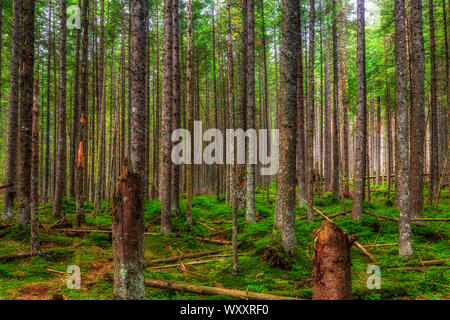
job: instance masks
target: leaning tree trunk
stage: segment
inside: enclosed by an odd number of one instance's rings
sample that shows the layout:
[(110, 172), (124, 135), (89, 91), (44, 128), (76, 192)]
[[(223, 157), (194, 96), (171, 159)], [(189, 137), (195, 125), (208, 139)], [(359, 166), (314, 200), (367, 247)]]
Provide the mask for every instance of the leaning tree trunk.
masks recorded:
[(10, 187), (6, 188), (5, 193), (3, 207), (3, 219), (10, 219), (14, 214), (14, 199), (18, 190), (17, 183), (17, 161), (18, 123), (19, 97), (19, 74), (20, 52), (20, 28), (21, 6), (21, 0), (13, 0), (13, 7), (12, 30), (10, 66), (10, 96), (8, 116), (7, 156), (6, 179), (6, 184), (8, 185), (12, 184)]
[(365, 43), (365, 22), (364, 18), (365, 2), (364, 0), (358, 0), (357, 3), (357, 89), (356, 131), (355, 162), (355, 173), (354, 184), (353, 201), (352, 218), (356, 220), (360, 220), (362, 216), (362, 205), (364, 200), (365, 192), (366, 160), (366, 110), (367, 106), (366, 97), (366, 88)]
[(31, 0), (24, 0), (22, 3), (22, 15), (23, 21), (22, 32), (22, 63), (21, 74), (20, 97), (21, 104), (20, 109), (20, 126), (19, 149), (19, 192), (18, 196), (19, 202), (19, 207), (17, 221), (23, 227), (30, 225), (30, 210), (31, 184), (31, 158), (32, 152), (31, 148), (32, 136), (32, 128), (33, 90), (34, 84), (33, 80), (34, 64), (34, 17), (35, 3)]
[(329, 221), (324, 221), (319, 229), (315, 229), (313, 237), (314, 246), (313, 261), (313, 300), (352, 300), (351, 260), (351, 249), (352, 245), (357, 238), (351, 237), (335, 224)]

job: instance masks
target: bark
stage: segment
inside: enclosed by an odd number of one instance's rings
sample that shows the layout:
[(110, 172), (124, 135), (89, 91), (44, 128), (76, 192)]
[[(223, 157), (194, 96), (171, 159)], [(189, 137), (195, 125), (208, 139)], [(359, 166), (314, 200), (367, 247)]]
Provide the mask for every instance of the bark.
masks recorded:
[(14, 214), (14, 199), (18, 190), (17, 183), (17, 160), (18, 126), (19, 94), (19, 72), (20, 50), (20, 28), (21, 6), (21, 0), (13, 0), (13, 7), (12, 30), (10, 66), (10, 97), (8, 115), (7, 156), (6, 179), (6, 184), (12, 184), (5, 191), (3, 207), (3, 219), (10, 219)]
[(375, 148), (376, 152), (375, 156), (376, 168), (376, 183), (379, 187), (380, 183), (381, 169), (381, 105), (380, 107), (381, 101), (381, 97), (379, 96), (377, 97), (376, 114), (376, 139)]
[(330, 45), (330, 35), (327, 35), (325, 41), (326, 59), (324, 68), (325, 76), (325, 95), (324, 99), (325, 103), (325, 131), (324, 157), (324, 161), (325, 191), (331, 191), (332, 173), (332, 120), (331, 95), (330, 88), (331, 84), (330, 67), (330, 54), (331, 50)]
[(351, 237), (335, 224), (329, 221), (324, 221), (319, 229), (314, 230), (313, 277), (313, 300), (352, 300), (351, 260), (351, 248), (356, 238)]
[(342, 166), (343, 170), (342, 174), (344, 177), (344, 190), (342, 190), (344, 198), (349, 196), (349, 126), (348, 122), (347, 99), (347, 94), (346, 90), (347, 86), (346, 73), (346, 16), (344, 0), (341, 0), (341, 23), (342, 27), (341, 34), (341, 84), (341, 98), (342, 120), (342, 160), (343, 164)]
[[(386, 165), (387, 169), (387, 198), (389, 201), (391, 193), (392, 175), (392, 132), (391, 109), (391, 101), (390, 90), (388, 80), (387, 70), (386, 53), (386, 44), (384, 49), (384, 59), (385, 81), (385, 117), (386, 121), (385, 125), (387, 140), (387, 149), (386, 153), (387, 153), (386, 157), (387, 161)], [(412, 172), (410, 169), (410, 180)], [(411, 131), (411, 139), (412, 137), (412, 129)], [(410, 167), (412, 169), (412, 162)], [(411, 143), (411, 149), (412, 147), (412, 141)], [(411, 196), (412, 199), (412, 193)]]
[(53, 217), (58, 220), (63, 216), (62, 209), (63, 198), (66, 188), (66, 86), (67, 82), (66, 67), (66, 0), (60, 0), (60, 28), (59, 32), (60, 38), (60, 78), (58, 118), (58, 124), (57, 159), (54, 203), (53, 212)]
[(314, 165), (313, 160), (314, 126), (314, 95), (315, 91), (314, 80), (314, 47), (315, 25), (315, 0), (310, 0), (309, 36), (309, 55), (308, 86), (308, 101), (306, 115), (306, 168), (307, 190), (307, 204), (308, 208), (307, 213), (309, 222), (314, 221), (314, 213), (313, 209), (314, 201)]
[(34, 12), (35, 6), (34, 1), (26, 0), (22, 2), (22, 17), (23, 21), (22, 30), (22, 61), (20, 91), (20, 125), (19, 148), (19, 170), (18, 181), (19, 185), (18, 194), (19, 206), (17, 220), (22, 227), (30, 225), (30, 210), (31, 184), (31, 158), (32, 152), (31, 148), (32, 136), (32, 125), (33, 93), (34, 81), (33, 83), (34, 60)]
[(430, 37), (430, 71), (431, 75), (430, 80), (430, 107), (431, 111), (430, 128), (431, 141), (430, 150), (430, 183), (428, 197), (428, 205), (432, 205), (432, 200), (437, 192), (439, 181), (439, 132), (438, 125), (439, 121), (437, 95), (437, 79), (436, 56), (436, 42), (435, 33), (434, 10), (434, 0), (429, 0), (429, 15)]
[(365, 48), (365, 22), (364, 18), (365, 2), (364, 0), (358, 0), (357, 3), (357, 89), (356, 132), (355, 161), (355, 169), (354, 188), (353, 201), (352, 218), (355, 220), (360, 220), (362, 216), (362, 205), (364, 200), (365, 192), (366, 160), (366, 110), (367, 106), (366, 97), (366, 81)]
[[(227, 54), (228, 88), (228, 111), (231, 116), (232, 114), (232, 123), (228, 126), (231, 128), (235, 128), (236, 123), (234, 107), (235, 103), (234, 94), (234, 79), (233, 56), (233, 41), (231, 27), (231, 0), (227, 0)], [(232, 266), (233, 272), (236, 276), (239, 270), (238, 253), (238, 241), (237, 243), (238, 228), (237, 213), (238, 209), (237, 188), (236, 166), (233, 161), (231, 168), (231, 186), (232, 220), (232, 245), (233, 259)], [(234, 147), (236, 145), (233, 140)], [(236, 151), (236, 148), (232, 149)]]
[[(80, 50), (81, 30), (77, 28), (76, 33), (75, 63), (74, 80), (74, 96), (73, 107), (72, 130), (71, 144), (70, 159), (70, 170), (69, 168), (70, 181), (69, 192), (72, 198), (75, 198), (76, 190), (75, 192), (76, 180), (76, 167), (77, 143), (77, 138), (79, 135), (79, 123), (80, 105), (79, 107), (80, 99), (80, 78), (79, 80), (80, 68), (79, 66), (80, 62)], [(78, 1), (78, 6), (81, 7), (81, 0)]]
[[(175, 130), (180, 127), (180, 86), (179, 63), (178, 17), (178, 0), (172, 0), (172, 42), (173, 46), (172, 51), (172, 70), (173, 94), (172, 117), (172, 129)], [(175, 212), (179, 212), (180, 208), (179, 209), (180, 169), (179, 165), (172, 164), (171, 197), (171, 211)]]
[(332, 4), (333, 8), (332, 32), (333, 38), (333, 111), (332, 122), (333, 138), (332, 145), (333, 143), (332, 162), (332, 191), (335, 198), (339, 197), (340, 180), (339, 169), (340, 165), (339, 148), (339, 75), (338, 52), (337, 25), (337, 15), (336, 0), (333, 0)]
[(172, 230), (170, 218), (171, 210), (171, 167), (172, 163), (171, 158), (171, 141), (173, 93), (172, 64), (172, 8), (172, 0), (164, 0), (164, 30), (163, 53), (163, 81), (162, 85), (163, 91), (162, 111), (161, 142), (161, 175), (160, 188), (161, 210), (161, 231), (164, 235), (170, 233)]
[[(40, 181), (39, 174), (39, 70), (37, 73), (37, 78), (35, 82), (32, 120), (32, 145), (31, 168), (31, 216), (30, 220), (31, 228), (30, 245), (31, 251), (36, 251), (40, 250), (39, 231), (39, 179)], [(39, 65), (39, 58), (38, 63)]]
[(409, 209), (410, 204), (409, 185), (409, 151), (408, 140), (409, 136), (408, 107), (407, 70), (406, 43), (405, 6), (405, 0), (397, 0), (395, 3), (395, 49), (396, 71), (396, 127), (397, 169), (397, 179), (396, 183), (397, 195), (397, 201), (399, 209), (399, 254), (403, 257), (407, 257), (413, 255)]
[(425, 124), (424, 84), (425, 68), (425, 57), (423, 31), (422, 12), (422, 0), (411, 0), (411, 23), (410, 34), (412, 55), (411, 90), (411, 115), (415, 115), (411, 118), (410, 149), (410, 196), (411, 203), (410, 207), (411, 213), (411, 217), (421, 217), (423, 208), (423, 190), (424, 160)]
[(87, 71), (88, 63), (88, 52), (89, 4), (89, 0), (85, 0), (83, 3), (83, 11), (82, 15), (83, 19), (82, 26), (82, 47), (81, 70), (81, 83), (80, 106), (80, 116), (78, 121), (79, 125), (78, 136), (77, 167), (76, 200), (76, 209), (77, 215), (75, 225), (77, 227), (81, 226), (85, 220), (84, 204), (86, 195), (85, 180), (87, 157), (87, 127), (86, 129), (87, 121), (87, 111), (88, 69)]
[[(246, 116), (247, 124), (247, 129), (255, 129), (256, 106), (255, 105), (255, 41), (254, 0), (247, 0), (247, 60), (246, 70), (247, 76), (247, 118)], [(248, 143), (247, 148), (247, 153), (246, 158), (247, 162), (246, 167), (246, 219), (248, 223), (256, 221), (255, 196), (255, 165), (250, 163), (249, 162), (251, 155), (257, 154), (252, 144)], [(293, 159), (295, 165), (295, 158), (294, 160)]]
[[(192, 20), (191, 13), (192, 7), (191, 0), (188, 0), (187, 32), (187, 68), (186, 89), (187, 93), (186, 110), (187, 121), (186, 125), (186, 129), (191, 133), (193, 129), (193, 99), (192, 76), (193, 67), (192, 54)], [(191, 160), (186, 166), (186, 217), (188, 225), (192, 230), (192, 164)]]
[[(298, 191), (300, 196), (304, 199), (306, 198), (306, 175), (305, 168), (306, 170), (305, 161), (305, 108), (303, 78), (303, 59), (301, 19), (299, 18), (299, 26), (298, 57), (297, 68), (298, 72), (297, 77), (297, 86), (298, 84), (297, 93), (297, 134), (296, 165), (298, 184)], [(299, 196), (298, 203), (299, 207), (306, 205)], [(299, 11), (298, 15), (301, 17), (301, 6), (299, 6)]]
[[(113, 241), (114, 290), (114, 298), (122, 300), (141, 300), (145, 298), (144, 272), (144, 234), (145, 228), (143, 210), (144, 201), (143, 196), (143, 179), (140, 173), (133, 172), (132, 162), (128, 157), (124, 161), (123, 172), (117, 183), (114, 198), (112, 243)], [(140, 11), (144, 11), (135, 9), (133, 12)], [(142, 12), (142, 17), (146, 14)]]
[(276, 206), (282, 214), (282, 245), (285, 252), (291, 255), (295, 255), (295, 245), (297, 240), (295, 233), (295, 199), (296, 177), (296, 164), (297, 104), (297, 74), (298, 58), (299, 8), (299, 2), (294, 0), (284, 0), (282, 7), (282, 34), (280, 52), (281, 82), (280, 135), (280, 149), (279, 162), (277, 200)]
[[(213, 72), (214, 106), (214, 122), (215, 128), (219, 128), (218, 119), (218, 109), (217, 90), (216, 67), (216, 51), (215, 28), (215, 22), (214, 1), (212, 1), (212, 36), (213, 44), (212, 42), (213, 58)], [(216, 195), (216, 199), (219, 200), (220, 190), (220, 185), (219, 168), (217, 164), (213, 164), (213, 169), (214, 177), (213, 175), (214, 186)], [(210, 116), (207, 113), (206, 117)]]

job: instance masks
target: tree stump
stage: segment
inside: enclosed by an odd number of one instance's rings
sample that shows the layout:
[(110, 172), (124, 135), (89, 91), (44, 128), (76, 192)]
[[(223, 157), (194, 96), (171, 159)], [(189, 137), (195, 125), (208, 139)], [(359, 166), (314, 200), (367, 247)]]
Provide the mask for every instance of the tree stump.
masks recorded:
[(114, 197), (112, 242), (113, 246), (114, 282), (114, 298), (121, 300), (136, 300), (145, 298), (144, 267), (144, 235), (145, 231), (143, 205), (144, 207), (143, 180), (141, 175), (133, 172), (132, 164), (130, 158), (124, 159), (123, 172), (116, 185)]
[(352, 299), (351, 264), (351, 254), (350, 250), (353, 243), (356, 239), (356, 235), (351, 237), (347, 234), (336, 224), (329, 221), (324, 221), (319, 229), (314, 230), (313, 276), (313, 299), (318, 300), (348, 300)]

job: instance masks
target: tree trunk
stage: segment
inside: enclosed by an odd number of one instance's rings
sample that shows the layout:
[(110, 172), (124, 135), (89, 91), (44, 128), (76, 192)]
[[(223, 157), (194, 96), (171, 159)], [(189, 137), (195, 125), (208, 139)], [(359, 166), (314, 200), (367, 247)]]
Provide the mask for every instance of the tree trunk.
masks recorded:
[[(34, 93), (32, 123), (32, 145), (31, 168), (31, 217), (30, 222), (31, 226), (30, 245), (31, 251), (36, 251), (40, 250), (39, 231), (39, 179), (40, 181), (39, 174), (39, 70), (38, 70), (34, 88)], [(38, 65), (39, 63), (39, 56), (38, 58)]]
[(66, 68), (66, 0), (60, 0), (60, 28), (59, 32), (60, 38), (60, 85), (59, 92), (60, 96), (59, 100), (58, 119), (58, 137), (57, 146), (58, 150), (57, 155), (56, 180), (55, 183), (55, 195), (53, 211), (53, 217), (57, 220), (63, 216), (62, 209), (63, 198), (66, 188), (66, 85), (67, 81)]
[(332, 26), (333, 42), (333, 115), (332, 120), (333, 140), (333, 144), (332, 185), (332, 191), (335, 198), (339, 198), (340, 178), (339, 171), (340, 167), (339, 146), (339, 71), (338, 56), (337, 21), (337, 15), (336, 0), (333, 0), (332, 6), (333, 14)]
[(409, 135), (408, 100), (407, 77), (406, 38), (405, 13), (405, 0), (397, 0), (395, 3), (395, 37), (396, 83), (396, 127), (397, 169), (398, 169), (396, 185), (397, 193), (397, 200), (399, 208), (399, 252), (400, 256), (405, 257), (411, 256), (413, 252), (411, 237), (411, 231), (409, 209), (410, 204), (409, 185), (409, 150), (408, 141)]
[(19, 172), (18, 181), (19, 185), (18, 194), (19, 205), (17, 221), (23, 227), (30, 225), (30, 210), (31, 184), (32, 128), (33, 106), (33, 90), (34, 84), (33, 80), (34, 64), (34, 17), (35, 3), (31, 0), (24, 0), (22, 3), (22, 17), (23, 25), (22, 32), (22, 61), (20, 91), (20, 125), (19, 148)]
[(160, 188), (161, 210), (161, 231), (164, 235), (170, 233), (172, 229), (170, 218), (171, 212), (171, 169), (172, 165), (171, 156), (171, 141), (173, 94), (172, 61), (173, 54), (172, 47), (172, 0), (164, 0), (164, 25), (163, 58), (163, 83), (162, 120), (161, 161), (161, 175)]
[[(389, 85), (388, 81), (386, 55), (386, 43), (384, 49), (384, 59), (385, 81), (385, 116), (386, 121), (385, 126), (387, 138), (387, 154), (386, 159), (387, 159), (386, 163), (387, 169), (387, 199), (390, 200), (392, 179), (392, 132), (391, 109), (391, 99)], [(411, 131), (411, 137), (412, 135), (412, 129)], [(412, 174), (412, 171), (409, 172)], [(412, 163), (411, 166), (412, 169)], [(411, 180), (411, 174), (410, 177)]]
[[(296, 164), (296, 168), (298, 184), (298, 191), (300, 196), (298, 199), (298, 204), (300, 207), (306, 205), (303, 199), (307, 199), (306, 192), (306, 188), (305, 155), (305, 112), (304, 108), (305, 104), (304, 98), (303, 73), (303, 61), (302, 36), (301, 19), (299, 19), (298, 46), (298, 57), (297, 68), (298, 72), (297, 77), (297, 129)], [(298, 14), (301, 18), (301, 6), (299, 6), (299, 12)]]
[[(193, 99), (192, 76), (193, 67), (192, 60), (192, 19), (191, 14), (192, 7), (191, 0), (188, 0), (187, 34), (187, 70), (186, 89), (187, 93), (186, 110), (186, 115), (187, 119), (186, 128), (191, 133), (193, 129)], [(192, 219), (192, 153), (190, 152), (188, 153), (191, 154), (191, 159), (188, 159), (188, 163), (186, 165), (186, 217), (189, 228), (192, 229), (193, 224)]]
[(14, 199), (18, 190), (17, 177), (17, 156), (18, 152), (17, 148), (18, 138), (18, 121), (19, 99), (19, 78), (20, 48), (21, 0), (13, 0), (12, 33), (10, 67), (10, 97), (8, 115), (7, 159), (6, 178), (6, 184), (11, 184), (12, 185), (5, 190), (5, 194), (3, 206), (3, 219), (10, 219), (14, 214)]
[(344, 197), (349, 197), (349, 137), (349, 128), (347, 110), (347, 94), (346, 89), (347, 89), (346, 66), (346, 17), (345, 4), (344, 0), (341, 0), (341, 23), (342, 27), (341, 36), (341, 80), (341, 91), (342, 125), (342, 152), (343, 170), (342, 174), (344, 178), (344, 189), (342, 192)]
[(357, 3), (357, 94), (356, 127), (355, 165), (355, 173), (354, 184), (352, 218), (355, 220), (360, 220), (362, 216), (362, 205), (364, 200), (365, 192), (366, 160), (366, 110), (367, 106), (366, 99), (366, 87), (365, 42), (365, 16), (365, 0), (358, 0)]

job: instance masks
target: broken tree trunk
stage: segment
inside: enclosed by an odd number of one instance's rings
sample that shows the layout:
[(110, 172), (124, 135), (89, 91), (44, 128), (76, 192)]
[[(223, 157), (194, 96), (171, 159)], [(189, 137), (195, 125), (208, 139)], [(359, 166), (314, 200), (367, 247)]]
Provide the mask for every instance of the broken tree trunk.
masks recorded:
[(143, 188), (143, 180), (141, 175), (133, 172), (132, 164), (130, 158), (125, 158), (123, 168), (123, 172), (116, 185), (113, 208), (113, 230), (112, 234), (113, 252), (114, 278), (114, 295), (115, 299), (126, 300), (130, 299), (135, 300), (145, 298), (144, 271), (144, 235), (145, 227), (144, 223), (143, 206), (144, 197)]
[(355, 236), (351, 237), (347, 234), (338, 226), (334, 223), (329, 221), (324, 221), (319, 229), (315, 230), (314, 235), (313, 270), (313, 299), (318, 300), (348, 300), (352, 299), (351, 264), (351, 248), (356, 239)]
[(299, 300), (301, 299), (290, 297), (280, 296), (237, 290), (193, 285), (189, 285), (153, 279), (146, 279), (145, 284), (150, 287), (169, 290), (190, 292), (193, 293), (205, 295), (222, 295), (245, 300)]

